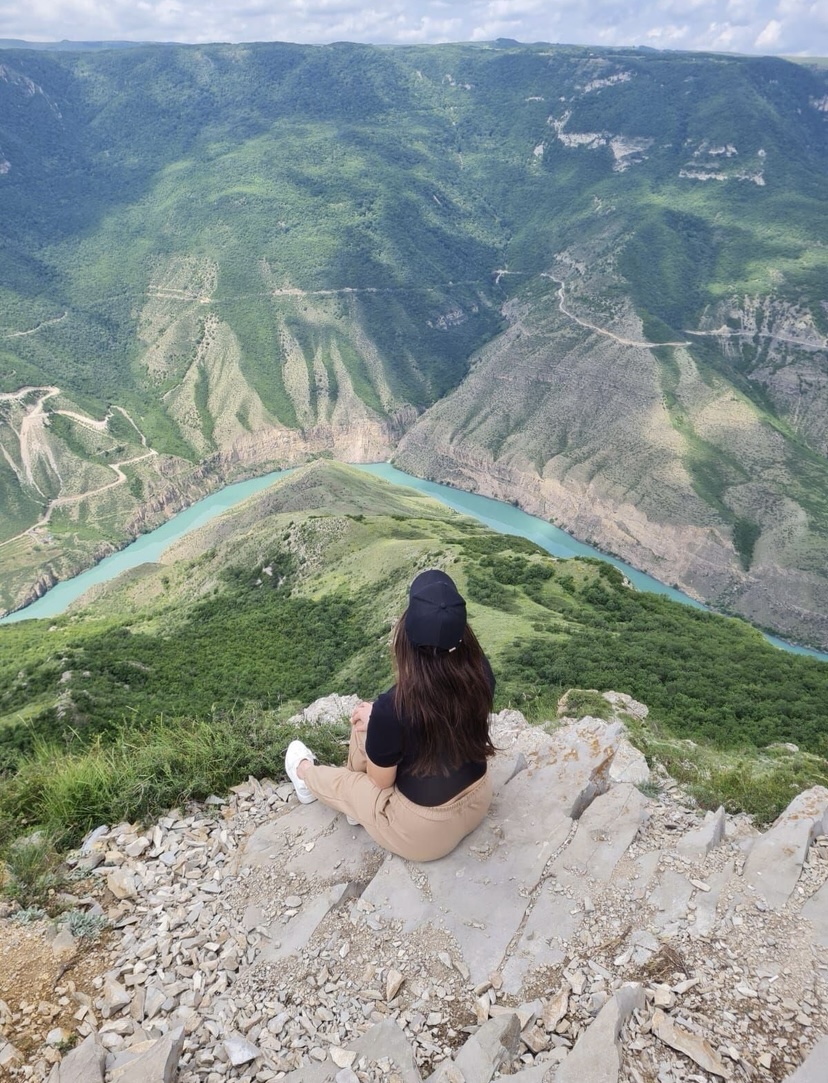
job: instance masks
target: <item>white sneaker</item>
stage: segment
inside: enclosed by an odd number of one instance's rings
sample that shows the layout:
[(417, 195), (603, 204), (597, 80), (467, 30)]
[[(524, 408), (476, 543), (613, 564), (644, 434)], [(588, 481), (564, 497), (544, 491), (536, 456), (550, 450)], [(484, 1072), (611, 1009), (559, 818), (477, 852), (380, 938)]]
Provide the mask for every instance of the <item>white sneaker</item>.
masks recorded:
[(349, 825), (354, 826), (359, 826), (359, 821), (346, 814), (346, 820)]
[(300, 778), (296, 772), (298, 766), (301, 761), (306, 759), (314, 762), (316, 758), (303, 742), (295, 740), (290, 742), (286, 751), (285, 762), (285, 769), (287, 774), (294, 786), (299, 802), (305, 804), (311, 803), (317, 800), (304, 781)]

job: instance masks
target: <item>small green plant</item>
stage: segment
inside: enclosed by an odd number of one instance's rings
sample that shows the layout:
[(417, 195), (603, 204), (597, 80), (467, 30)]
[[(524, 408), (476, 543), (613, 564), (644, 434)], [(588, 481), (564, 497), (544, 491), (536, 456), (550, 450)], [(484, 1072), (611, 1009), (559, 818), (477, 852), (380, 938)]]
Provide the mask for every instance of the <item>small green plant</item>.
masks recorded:
[[(747, 746), (740, 749), (722, 749), (702, 739), (697, 742), (674, 737), (650, 716), (645, 725), (630, 721), (628, 728), (631, 742), (645, 754), (649, 764), (659, 763), (698, 803), (701, 808), (711, 810), (723, 805), (728, 812), (748, 812), (761, 827), (774, 821), (797, 794), (815, 785), (827, 785), (828, 777), (824, 758), (807, 752), (786, 753), (781, 757), (776, 749), (762, 752)], [(655, 785), (651, 781), (638, 787), (649, 796), (657, 796), (645, 788)]]
[(5, 860), (7, 877), (3, 893), (16, 900), (23, 909), (44, 907), (60, 881), (57, 872), (59, 860), (51, 838), (42, 832), (36, 832), (16, 840), (6, 851)]
[(637, 789), (645, 796), (652, 799), (655, 799), (659, 797), (661, 793), (661, 788), (658, 783), (651, 779), (637, 784)]
[(13, 915), (13, 920), (24, 925), (38, 921), (48, 916), (46, 910), (40, 907), (34, 906), (16, 911)]
[[(284, 749), (295, 736), (307, 739), (322, 762), (341, 763), (344, 757), (340, 741), (348, 727), (341, 725), (293, 726), (256, 711), (241, 712), (237, 715), (218, 715), (210, 720), (158, 719), (142, 733), (119, 732), (107, 746), (98, 740), (89, 748), (70, 753), (40, 744), (10, 782), (0, 789), (0, 833), (11, 832), (20, 820), (40, 824), (61, 849), (78, 843), (89, 830), (102, 823), (150, 819), (176, 804), (222, 792), (248, 775), (282, 777)], [(55, 849), (38, 834), (11, 844), (7, 852), (10, 884), (6, 891), (23, 905), (44, 904), (50, 889), (57, 887)]]
[(104, 915), (76, 910), (71, 910), (65, 915), (67, 927), (75, 939), (97, 940), (103, 931), (109, 924), (107, 919)]

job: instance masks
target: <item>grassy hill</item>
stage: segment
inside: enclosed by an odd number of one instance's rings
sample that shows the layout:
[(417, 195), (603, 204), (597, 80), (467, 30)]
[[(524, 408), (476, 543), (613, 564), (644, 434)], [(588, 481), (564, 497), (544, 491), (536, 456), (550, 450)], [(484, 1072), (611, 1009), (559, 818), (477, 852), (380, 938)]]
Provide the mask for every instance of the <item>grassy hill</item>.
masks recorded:
[(37, 581), (63, 574), (223, 480), (329, 452), (344, 460), (387, 459), (400, 447), (401, 465), (519, 500), (685, 589), (796, 637), (827, 644), (826, 402), (828, 241), (824, 178), (828, 158), (828, 71), (782, 60), (555, 46), (461, 45), (385, 48), (343, 44), (319, 47), (268, 44), (63, 51), (0, 50), (0, 188), (6, 210), (0, 233), (0, 523), (1, 605), (18, 604)]
[[(773, 816), (799, 786), (828, 780), (824, 706), (828, 699), (828, 667), (819, 661), (778, 651), (747, 625), (630, 589), (619, 572), (598, 560), (555, 560), (524, 539), (501, 536), (415, 492), (395, 488), (343, 465), (316, 462), (179, 542), (160, 565), (145, 566), (102, 588), (63, 618), (0, 626), (0, 836), (46, 818), (52, 829), (74, 835), (95, 820), (137, 815), (153, 801), (173, 803), (189, 792), (207, 793), (251, 772), (276, 774), (291, 730), (283, 722), (295, 710), (330, 691), (372, 698), (390, 683), (389, 630), (405, 604), (407, 585), (419, 568), (447, 567), (468, 599), (470, 617), (498, 676), (496, 707), (516, 706), (536, 722), (555, 719), (558, 699), (570, 687), (626, 692), (650, 705), (651, 717), (635, 734), (646, 751), (696, 787), (700, 798)], [(329, 757), (341, 756), (341, 729), (314, 736)], [(140, 761), (142, 775), (121, 786), (114, 773)], [(582, 696), (583, 714), (600, 708), (601, 700)], [(766, 747), (794, 740), (802, 752)]]

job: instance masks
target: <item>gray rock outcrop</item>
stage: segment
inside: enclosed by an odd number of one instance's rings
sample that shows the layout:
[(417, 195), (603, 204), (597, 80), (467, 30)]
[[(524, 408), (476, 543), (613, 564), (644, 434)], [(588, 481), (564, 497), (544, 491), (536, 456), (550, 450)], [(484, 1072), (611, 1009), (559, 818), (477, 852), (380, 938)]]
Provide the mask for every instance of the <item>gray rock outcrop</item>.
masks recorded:
[[(504, 1076), (522, 1083), (672, 1083), (723, 1078), (820, 1083), (828, 1023), (828, 790), (801, 794), (771, 829), (760, 835), (745, 818), (702, 812), (671, 783), (655, 798), (612, 776), (616, 755), (630, 763), (622, 724), (586, 718), (548, 733), (509, 710), (493, 719), (495, 799), (488, 819), (449, 856), (420, 866), (380, 851), (363, 830), (320, 804), (298, 805), (289, 786), (251, 779), (211, 805), (172, 812), (147, 829), (121, 823), (95, 835), (77, 859), (93, 879), (112, 928), (113, 954), (94, 998), (66, 991), (79, 1007), (73, 1025), (81, 1044), (53, 1066), (45, 1046), (27, 1065), (27, 1079), (66, 1083), (188, 1083), (486, 1083)], [(2, 1015), (5, 1042), (14, 1049), (14, 1023)]]

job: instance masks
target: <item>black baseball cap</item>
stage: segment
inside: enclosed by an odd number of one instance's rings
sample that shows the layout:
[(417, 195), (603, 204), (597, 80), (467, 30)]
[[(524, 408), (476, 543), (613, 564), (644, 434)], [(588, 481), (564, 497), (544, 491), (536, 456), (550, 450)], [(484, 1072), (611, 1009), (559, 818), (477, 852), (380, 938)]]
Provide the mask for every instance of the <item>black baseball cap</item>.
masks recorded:
[(409, 603), (405, 619), (405, 630), (412, 644), (418, 647), (429, 646), (444, 650), (451, 650), (460, 644), (466, 627), (467, 615), (465, 602), (453, 581), (445, 572), (437, 569), (430, 569), (416, 576), (409, 589)]

